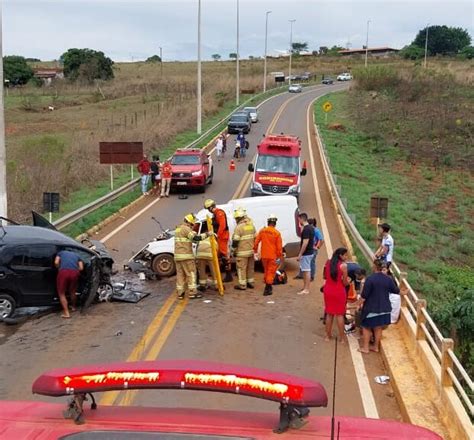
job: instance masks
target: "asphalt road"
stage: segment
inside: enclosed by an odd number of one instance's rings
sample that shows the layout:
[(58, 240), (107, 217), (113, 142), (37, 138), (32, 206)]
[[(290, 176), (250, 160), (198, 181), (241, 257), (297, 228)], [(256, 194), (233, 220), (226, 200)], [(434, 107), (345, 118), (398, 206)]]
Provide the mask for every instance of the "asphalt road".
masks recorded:
[[(257, 142), (267, 130), (298, 135), (302, 141), (302, 155), (308, 164), (309, 171), (303, 182), (299, 209), (317, 218), (327, 236), (327, 244), (318, 257), (318, 274), (309, 295), (299, 296), (295, 293), (301, 289), (301, 282), (292, 279), (297, 263), (289, 260), (290, 280), (288, 285), (275, 287), (273, 297), (263, 297), (261, 280), (254, 291), (237, 292), (228, 284), (223, 299), (210, 292), (201, 300), (177, 302), (173, 294), (175, 278), (154, 282), (143, 282), (128, 274), (118, 274), (117, 279), (125, 279), (136, 289), (147, 291), (152, 294), (137, 305), (118, 303), (98, 304), (84, 314), (75, 314), (71, 320), (64, 321), (56, 313), (29, 321), (13, 331), (0, 326), (0, 399), (39, 399), (31, 394), (31, 384), (40, 373), (51, 368), (110, 361), (149, 359), (205, 359), (243, 364), (305, 376), (320, 381), (331, 395), (334, 367), (334, 343), (324, 341), (324, 328), (320, 321), (323, 305), (319, 289), (322, 283), (320, 268), (327, 257), (327, 246), (335, 250), (342, 242), (314, 142), (311, 156), (308, 135), (312, 133), (311, 123), (308, 133), (308, 107), (315, 98), (330, 90), (342, 89), (346, 86), (315, 86), (299, 95), (284, 94), (273, 98), (263, 104), (259, 111), (260, 120), (248, 137), (251, 146), (246, 160), (237, 164), (235, 172), (229, 171), (230, 151), (225, 161), (215, 162), (215, 181), (204, 194), (190, 194), (187, 200), (179, 200), (176, 196), (156, 201), (148, 197), (137, 204), (131, 211), (104, 228), (96, 238), (104, 238), (119, 268), (159, 231), (151, 216), (158, 218), (164, 226), (174, 227), (186, 213), (198, 211), (207, 197), (223, 203), (235, 196), (249, 195), (247, 164), (252, 159)], [(376, 385), (373, 377), (386, 373), (381, 358), (373, 352), (364, 358), (354, 353), (357, 340), (353, 335), (350, 343), (338, 346), (336, 412), (341, 415), (374, 416), (372, 403), (379, 417), (402, 419), (390, 386)], [(102, 395), (101, 404), (177, 406), (275, 411), (276, 405), (238, 396), (172, 391), (121, 392)], [(330, 414), (330, 407), (318, 410), (316, 414)], [(121, 231), (113, 233), (123, 224)], [(141, 212), (135, 220), (129, 220)]]

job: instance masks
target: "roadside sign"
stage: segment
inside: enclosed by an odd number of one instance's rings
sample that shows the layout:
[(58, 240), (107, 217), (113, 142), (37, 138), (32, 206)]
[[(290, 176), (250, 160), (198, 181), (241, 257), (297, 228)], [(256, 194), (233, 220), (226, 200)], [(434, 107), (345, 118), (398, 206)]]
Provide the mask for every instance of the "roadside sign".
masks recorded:
[(99, 146), (100, 164), (137, 164), (143, 157), (143, 142), (100, 142)]
[(386, 219), (388, 216), (388, 198), (376, 196), (372, 196), (370, 204), (370, 216), (373, 218), (381, 219), (379, 218)]
[(332, 110), (332, 106), (331, 102), (327, 101), (325, 102), (324, 102), (322, 107), (324, 111), (325, 112), (327, 113), (331, 111)]
[(60, 204), (60, 193), (44, 192), (43, 195), (43, 212), (53, 213), (54, 212), (59, 212)]

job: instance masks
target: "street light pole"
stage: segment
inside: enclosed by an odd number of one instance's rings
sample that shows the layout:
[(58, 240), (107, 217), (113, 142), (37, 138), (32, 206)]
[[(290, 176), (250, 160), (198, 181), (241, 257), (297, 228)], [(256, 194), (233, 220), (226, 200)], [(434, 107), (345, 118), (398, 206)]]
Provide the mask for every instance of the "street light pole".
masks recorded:
[[(0, 84), (1, 88), (0, 93), (0, 216), (7, 217), (7, 204), (6, 171), (6, 158), (5, 135), (4, 108), (4, 85), (3, 66), (3, 62), (0, 62)], [(2, 40), (2, 6), (0, 2), (0, 61), (3, 61)], [(2, 224), (1, 219), (0, 224)]]
[(368, 47), (369, 29), (369, 24), (371, 21), (372, 20), (368, 20), (367, 23), (366, 41), (365, 61), (365, 68), (367, 68), (368, 62)]
[(427, 56), (428, 40), (429, 26), (429, 22), (426, 27), (425, 44), (424, 64), (424, 68), (428, 67), (427, 66)]
[(292, 43), (292, 35), (293, 23), (297, 20), (293, 19), (288, 21), (290, 22), (290, 44), (289, 63), (289, 85), (291, 85), (291, 81), (292, 63), (292, 54), (293, 50)]
[(268, 27), (268, 22), (269, 14), (273, 11), (267, 11), (266, 14), (265, 34), (265, 42), (264, 61), (264, 77), (263, 88), (263, 92), (266, 92), (267, 69), (267, 47)]
[(201, 81), (202, 83), (201, 72), (201, 12), (201, 0), (198, 0), (198, 58), (197, 87), (197, 134), (201, 134), (202, 130), (202, 88)]
[(238, 107), (240, 100), (240, 81), (239, 60), (240, 56), (239, 51), (239, 0), (237, 0), (236, 23), (237, 27), (237, 31), (236, 58), (236, 104)]
[(160, 72), (161, 70), (160, 74), (162, 78), (163, 76), (163, 63), (162, 52), (162, 48), (160, 45), (159, 50), (160, 48)]

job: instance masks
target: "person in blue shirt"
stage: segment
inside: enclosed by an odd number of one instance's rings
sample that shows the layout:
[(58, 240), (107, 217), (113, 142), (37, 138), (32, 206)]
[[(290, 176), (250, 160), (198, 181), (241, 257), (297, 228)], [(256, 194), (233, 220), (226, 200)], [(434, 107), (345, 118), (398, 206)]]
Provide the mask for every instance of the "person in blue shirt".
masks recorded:
[(246, 154), (246, 140), (245, 135), (243, 132), (243, 130), (241, 130), (237, 136), (236, 141), (240, 143), (240, 157), (245, 158)]
[(77, 254), (71, 251), (65, 250), (61, 250), (56, 256), (54, 264), (58, 269), (56, 284), (57, 284), (57, 291), (63, 311), (62, 318), (70, 318), (70, 316), (66, 294), (69, 292), (71, 304), (71, 310), (75, 312), (77, 295), (76, 296), (80, 273), (84, 269), (84, 265)]

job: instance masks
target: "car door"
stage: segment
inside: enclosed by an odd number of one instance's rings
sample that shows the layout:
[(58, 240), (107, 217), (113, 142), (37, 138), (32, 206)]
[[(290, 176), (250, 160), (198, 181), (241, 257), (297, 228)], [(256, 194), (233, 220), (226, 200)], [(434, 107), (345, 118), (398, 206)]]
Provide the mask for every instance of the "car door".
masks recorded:
[(57, 271), (54, 265), (54, 258), (57, 252), (56, 246), (51, 244), (33, 244), (26, 246), (17, 246), (10, 249), (8, 261), (6, 266), (9, 270), (8, 276), (15, 279), (20, 297), (20, 301), (23, 306), (38, 306), (49, 305), (57, 302), (56, 287), (56, 279)]

